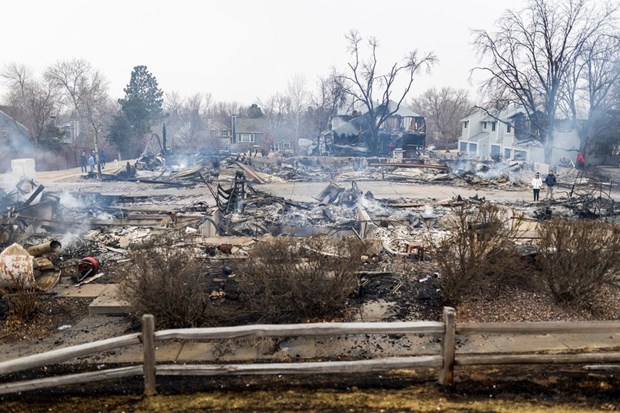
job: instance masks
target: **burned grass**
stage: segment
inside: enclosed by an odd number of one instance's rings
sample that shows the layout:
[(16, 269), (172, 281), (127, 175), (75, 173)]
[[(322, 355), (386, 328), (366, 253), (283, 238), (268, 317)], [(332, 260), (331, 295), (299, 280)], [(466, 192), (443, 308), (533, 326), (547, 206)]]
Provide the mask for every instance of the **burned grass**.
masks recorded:
[(447, 389), (436, 386), (433, 371), (399, 371), (377, 374), (294, 376), (209, 378), (165, 377), (158, 378), (158, 395), (150, 398), (141, 397), (142, 382), (139, 378), (107, 383), (94, 383), (75, 388), (58, 388), (46, 391), (1, 397), (0, 412), (30, 411), (35, 412), (62, 411), (87, 412), (97, 411), (104, 412), (197, 412), (202, 411), (225, 412), (332, 412), (337, 411), (360, 412), (429, 412), (433, 411), (502, 412), (518, 411), (537, 412), (587, 412), (616, 410), (620, 399), (620, 379), (612, 375), (585, 372), (581, 367), (540, 367), (507, 366), (499, 368), (457, 368), (455, 385)]
[(42, 293), (37, 295), (37, 307), (29, 319), (23, 320), (12, 317), (7, 312), (3, 315), (0, 311), (0, 344), (26, 342), (35, 342), (46, 338), (58, 331), (58, 327), (74, 325), (88, 315), (88, 304), (93, 300), (86, 298), (64, 297), (59, 297), (49, 294)]

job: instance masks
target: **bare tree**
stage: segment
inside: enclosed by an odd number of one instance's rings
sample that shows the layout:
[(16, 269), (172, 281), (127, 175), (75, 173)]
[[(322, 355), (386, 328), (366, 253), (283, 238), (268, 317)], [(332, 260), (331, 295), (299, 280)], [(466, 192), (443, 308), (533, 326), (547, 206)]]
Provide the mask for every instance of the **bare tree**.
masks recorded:
[[(356, 30), (351, 30), (346, 37), (349, 44), (348, 49), (353, 59), (347, 64), (348, 72), (343, 77), (348, 85), (347, 92), (353, 99), (355, 103), (361, 103), (365, 108), (370, 118), (368, 125), (369, 130), (368, 145), (371, 152), (376, 153), (379, 146), (379, 128), (392, 115), (397, 112), (410, 90), (416, 74), (423, 68), (429, 70), (437, 61), (436, 56), (431, 52), (420, 56), (417, 50), (411, 51), (402, 63), (395, 62), (385, 74), (380, 73), (377, 51), (379, 46), (376, 38), (370, 37), (367, 42), (369, 57), (363, 58), (363, 39)], [(404, 88), (399, 92), (395, 91), (397, 80), (405, 77)], [(396, 106), (390, 109), (388, 104), (390, 100), (396, 101)]]
[(186, 147), (203, 148), (211, 146), (208, 119), (212, 104), (212, 98), (210, 93), (203, 94), (197, 93), (187, 98), (182, 98), (177, 92), (173, 92), (166, 95), (165, 107), (168, 119), (168, 130), (171, 136), (172, 144), (178, 147)]
[(61, 91), (64, 102), (72, 113), (73, 116), (80, 117), (81, 115), (80, 111), (82, 102), (83, 89), (86, 88), (84, 84), (87, 78), (93, 70), (91, 65), (87, 61), (80, 59), (72, 59), (74, 60), (62, 61), (57, 62), (46, 70), (43, 77), (49, 82), (56, 85)]
[(101, 174), (101, 163), (99, 157), (99, 143), (102, 142), (102, 134), (106, 128), (111, 122), (114, 112), (114, 106), (108, 94), (108, 84), (100, 72), (94, 71), (85, 80), (82, 84), (81, 96), (81, 115), (88, 129), (92, 132), (94, 139), (96, 154), (98, 174)]
[(318, 138), (321, 133), (328, 130), (331, 117), (337, 113), (338, 109), (343, 107), (346, 103), (347, 97), (345, 86), (343, 82), (343, 75), (338, 73), (333, 69), (329, 76), (318, 78), (316, 91), (311, 97), (311, 107), (313, 108), (312, 119), (312, 127), (314, 131), (313, 135)]
[(610, 115), (610, 111), (615, 104), (613, 93), (620, 80), (620, 39), (616, 36), (610, 36), (606, 34), (601, 34), (589, 40), (584, 49), (583, 53), (575, 60), (568, 73), (565, 90), (561, 99), (561, 108), (573, 120), (581, 139), (581, 150), (586, 154), (591, 140), (604, 133), (617, 121)]
[(30, 69), (23, 65), (15, 64), (10, 64), (5, 67), (0, 75), (8, 87), (8, 93), (6, 97), (7, 105), (6, 111), (12, 117), (20, 122), (29, 129), (34, 144), (38, 146), (46, 139), (46, 131), (51, 119), (57, 112), (59, 104), (59, 98), (58, 89), (54, 84), (36, 79)]
[(290, 103), (288, 110), (288, 118), (291, 123), (291, 127), (293, 134), (293, 142), (296, 147), (301, 136), (302, 126), (307, 108), (309, 104), (309, 94), (306, 87), (306, 80), (304, 76), (297, 73), (288, 83), (287, 88), (287, 96)]
[(242, 106), (237, 102), (215, 102), (211, 104), (207, 111), (209, 119), (214, 119), (226, 125), (231, 125), (232, 115), (244, 116), (244, 110)]
[[(45, 71), (44, 78), (50, 83), (57, 87), (74, 117), (86, 126), (88, 133), (92, 138), (99, 175), (101, 171), (101, 166), (99, 160), (99, 149), (101, 145), (101, 134), (111, 115), (111, 108), (112, 104), (108, 94), (108, 83), (103, 74), (93, 68), (91, 64), (81, 58), (65, 61), (59, 61)], [(77, 141), (73, 143), (86, 145), (86, 142)]]
[(435, 137), (437, 140), (436, 145), (441, 141), (447, 151), (449, 144), (457, 141), (461, 131), (460, 120), (469, 115), (474, 107), (473, 103), (469, 100), (467, 91), (463, 89), (455, 89), (451, 87), (445, 87), (438, 90), (434, 88), (429, 89), (418, 98), (412, 100), (411, 106), (413, 110), (426, 117), (427, 135)]
[(569, 73), (575, 62), (585, 51), (589, 40), (610, 29), (615, 9), (609, 2), (594, 4), (593, 0), (529, 0), (527, 7), (521, 11), (507, 10), (502, 18), (497, 21), (497, 31), (493, 33), (482, 30), (474, 30), (475, 39), (474, 43), (480, 57), (485, 60), (484, 64), (473, 69), (488, 74), (482, 88), (493, 95), (500, 95), (505, 102), (515, 103), (524, 109), (534, 129), (540, 131), (539, 139), (544, 143), (546, 163), (550, 161), (553, 138), (553, 130), (560, 101)]
[(187, 99), (183, 116), (186, 123), (185, 135), (182, 135), (182, 144), (186, 145), (209, 146), (210, 134), (207, 119), (207, 113), (211, 105), (212, 99), (211, 94), (195, 94)]
[(269, 127), (272, 131), (278, 128), (284, 127), (286, 118), (289, 112), (290, 112), (291, 102), (290, 96), (286, 96), (280, 93), (276, 93), (264, 101), (259, 101), (260, 106), (262, 107), (269, 125)]
[(164, 108), (166, 115), (170, 119), (180, 119), (183, 110), (184, 98), (177, 91), (173, 91), (165, 94)]

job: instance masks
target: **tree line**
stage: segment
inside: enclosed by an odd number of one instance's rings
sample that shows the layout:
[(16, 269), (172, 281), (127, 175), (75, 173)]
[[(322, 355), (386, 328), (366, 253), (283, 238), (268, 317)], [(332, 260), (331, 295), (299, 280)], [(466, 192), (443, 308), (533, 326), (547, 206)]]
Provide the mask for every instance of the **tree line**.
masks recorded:
[[(347, 58), (342, 70), (332, 68), (328, 75), (319, 77), (312, 83), (300, 75), (293, 75), (284, 90), (246, 105), (235, 102), (215, 102), (209, 93), (184, 97), (173, 91), (165, 94), (159, 87), (156, 77), (143, 65), (134, 67), (123, 97), (115, 101), (110, 97), (106, 77), (89, 63), (81, 59), (56, 62), (38, 77), (27, 67), (17, 64), (6, 65), (0, 74), (7, 87), (3, 110), (27, 127), (36, 146), (50, 151), (62, 147), (64, 132), (58, 126), (70, 121), (78, 121), (81, 133), (72, 136), (71, 146), (81, 147), (113, 144), (124, 158), (138, 154), (150, 134), (164, 134), (154, 127), (163, 123), (176, 146), (216, 145), (212, 131), (219, 125), (229, 128), (232, 116), (264, 119), (271, 131), (277, 130), (295, 143), (301, 138), (315, 140), (330, 128), (330, 119), (334, 114), (350, 112), (354, 109), (369, 113), (367, 128), (370, 132), (369, 147), (377, 146), (380, 126), (403, 105), (427, 117), (427, 143), (446, 148), (452, 146), (461, 134), (460, 121), (474, 110), (486, 110), (491, 114), (515, 104), (524, 110), (531, 125), (531, 137), (545, 144), (546, 156), (550, 155), (556, 121), (569, 118), (582, 139), (582, 150), (610, 154), (619, 148), (620, 102), (620, 39), (615, 18), (617, 7), (613, 3), (590, 0), (529, 0), (523, 10), (508, 10), (496, 21), (493, 31), (473, 30), (474, 48), (480, 63), (471, 73), (482, 73), (481, 96), (475, 104), (466, 91), (447, 86), (429, 89), (414, 99), (410, 98), (415, 78), (439, 64), (433, 52), (410, 51), (401, 62), (381, 62), (379, 43), (375, 37), (364, 37), (352, 29), (347, 35)], [(386, 111), (387, 101), (397, 104)]]

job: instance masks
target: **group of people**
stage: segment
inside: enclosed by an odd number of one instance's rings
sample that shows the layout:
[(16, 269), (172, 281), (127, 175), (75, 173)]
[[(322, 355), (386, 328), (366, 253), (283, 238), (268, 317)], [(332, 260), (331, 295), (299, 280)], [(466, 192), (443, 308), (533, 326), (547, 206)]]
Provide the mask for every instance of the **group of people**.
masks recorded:
[[(544, 179), (544, 180), (540, 177), (540, 173), (537, 172), (531, 183), (533, 190), (533, 195), (534, 201), (539, 201), (540, 191), (543, 185), (546, 185), (546, 199), (553, 199), (553, 194), (554, 188), (557, 183), (557, 179), (552, 170), (549, 170), (548, 175)], [(577, 153), (575, 167), (579, 170), (585, 170), (585, 160), (584, 155), (580, 152)]]
[[(81, 172), (85, 173), (89, 172), (93, 173), (95, 172), (96, 158), (96, 152), (93, 150), (88, 156), (84, 150), (80, 157), (80, 162)], [(104, 151), (100, 149), (99, 154), (99, 162), (103, 170), (105, 168), (106, 160)]]
[(546, 185), (546, 199), (553, 199), (554, 188), (557, 184), (557, 180), (552, 170), (549, 170), (548, 174), (544, 180), (540, 177), (540, 173), (537, 172), (535, 176), (532, 180), (532, 184), (534, 201), (538, 201), (540, 196), (540, 191), (543, 185)]

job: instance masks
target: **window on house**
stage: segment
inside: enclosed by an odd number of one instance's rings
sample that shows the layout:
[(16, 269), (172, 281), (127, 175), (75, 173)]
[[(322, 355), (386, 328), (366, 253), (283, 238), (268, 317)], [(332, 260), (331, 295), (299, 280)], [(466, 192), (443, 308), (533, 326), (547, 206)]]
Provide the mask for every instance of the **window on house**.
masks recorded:
[(463, 122), (463, 128), (466, 129), (468, 128), (469, 120), (468, 122), (467, 120)]
[(459, 147), (459, 151), (462, 153), (466, 153), (467, 151), (467, 143), (465, 142), (461, 142)]
[(470, 143), (469, 146), (469, 153), (477, 153), (477, 144), (474, 143)]
[(491, 122), (491, 129), (492, 131), (496, 131), (496, 122)]
[(239, 134), (238, 135), (238, 142), (248, 142), (252, 143), (256, 141), (255, 140), (254, 134), (248, 133), (241, 133)]
[(486, 130), (487, 128), (487, 123), (488, 122), (484, 121), (482, 123), (482, 129)]
[(8, 139), (9, 137), (9, 133), (7, 129), (0, 129), (0, 138), (4, 139)]
[(512, 125), (509, 123), (507, 123), (507, 133), (511, 133), (512, 131)]

